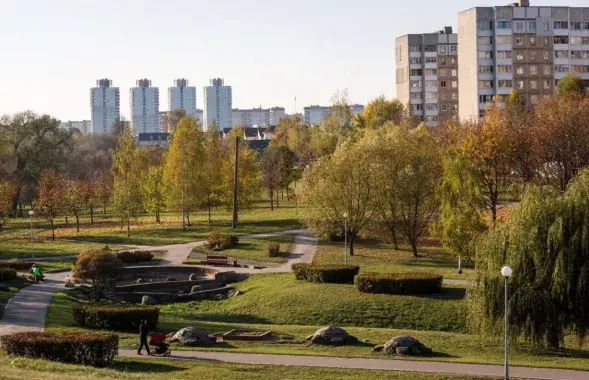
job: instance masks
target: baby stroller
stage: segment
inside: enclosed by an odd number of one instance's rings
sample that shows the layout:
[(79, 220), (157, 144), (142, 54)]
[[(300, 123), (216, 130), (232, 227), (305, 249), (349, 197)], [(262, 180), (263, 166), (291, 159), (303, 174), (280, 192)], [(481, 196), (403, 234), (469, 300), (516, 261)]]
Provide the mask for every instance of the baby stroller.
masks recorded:
[(167, 357), (171, 355), (171, 351), (168, 344), (164, 341), (168, 338), (165, 334), (161, 333), (154, 333), (151, 337), (149, 344), (156, 348), (151, 351), (151, 355), (163, 357)]

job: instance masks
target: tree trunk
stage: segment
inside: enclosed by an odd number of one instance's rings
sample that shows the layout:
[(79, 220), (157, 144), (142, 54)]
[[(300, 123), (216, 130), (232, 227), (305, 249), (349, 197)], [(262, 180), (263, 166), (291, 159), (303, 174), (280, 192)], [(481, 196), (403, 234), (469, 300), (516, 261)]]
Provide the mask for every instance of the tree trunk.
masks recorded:
[(78, 213), (75, 213), (76, 223), (77, 234), (78, 232), (79, 234), (80, 230), (79, 217)]
[(94, 222), (94, 212), (93, 205), (91, 205), (90, 208), (91, 223), (93, 226)]
[(392, 240), (394, 249), (397, 250), (399, 249), (398, 245), (398, 241), (396, 232), (396, 228), (395, 225), (390, 225), (389, 230), (390, 228), (391, 236)]
[(354, 256), (354, 243), (356, 236), (356, 234), (348, 234), (349, 236), (349, 252), (350, 256)]
[(160, 218), (160, 214), (159, 207), (160, 206), (156, 207), (156, 211), (155, 213), (156, 219), (156, 223), (159, 224), (161, 223)]
[(127, 237), (130, 237), (130, 213), (127, 213)]
[(68, 216), (66, 214), (65, 216), (65, 220), (66, 226), (69, 226)]
[(281, 207), (279, 205), (279, 198), (278, 194), (279, 195), (277, 191), (276, 196), (276, 206), (277, 208)]
[(107, 205), (105, 202), (103, 206), (103, 213), (106, 217), (107, 213)]
[(52, 231), (52, 241), (55, 241), (55, 230), (53, 218), (50, 218), (50, 223)]
[(491, 207), (492, 217), (492, 221), (495, 222), (497, 218), (497, 207), (498, 206), (494, 205)]
[(287, 185), (286, 192), (287, 196), (287, 200), (290, 201), (290, 195), (289, 188)]
[(186, 212), (187, 226), (190, 227), (191, 227), (190, 214), (187, 210)]
[(415, 239), (411, 238), (410, 241), (411, 246), (413, 255), (415, 257), (419, 257), (417, 247), (417, 239)]
[(210, 193), (207, 194), (208, 208), (208, 221), (210, 225), (211, 223), (211, 200)]
[(275, 210), (274, 209), (274, 205), (273, 190), (270, 190), (270, 195), (271, 211)]

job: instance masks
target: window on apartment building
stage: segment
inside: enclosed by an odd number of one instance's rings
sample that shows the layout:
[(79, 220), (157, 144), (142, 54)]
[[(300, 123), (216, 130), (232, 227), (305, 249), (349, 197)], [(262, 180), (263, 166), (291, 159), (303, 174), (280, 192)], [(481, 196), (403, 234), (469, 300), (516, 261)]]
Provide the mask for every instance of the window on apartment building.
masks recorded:
[(536, 30), (536, 23), (535, 21), (532, 21), (528, 22), (528, 31), (531, 32), (535, 32)]
[(426, 45), (425, 48), (425, 52), (437, 52), (436, 45)]
[(492, 101), (492, 95), (479, 95), (479, 103), (488, 103)]
[(430, 103), (426, 104), (426, 111), (437, 111), (437, 104), (435, 103)]
[(529, 60), (536, 60), (537, 56), (537, 52), (532, 50), (528, 52), (529, 56)]
[(497, 29), (510, 29), (512, 28), (512, 24), (511, 21), (497, 21)]
[(554, 36), (554, 44), (568, 44), (569, 42), (569, 36)]
[(440, 45), (438, 48), (438, 50), (439, 54), (446, 55), (447, 53), (447, 46), (445, 45)]
[(535, 90), (537, 89), (537, 81), (535, 80), (530, 80), (529, 85), (530, 85), (530, 89)]
[(454, 80), (451, 83), (452, 88), (455, 89), (458, 87), (458, 81)]
[(570, 25), (570, 29), (573, 30), (581, 30), (581, 22), (571, 22)]
[(447, 86), (447, 82), (445, 80), (441, 80), (443, 81), (440, 81), (440, 87), (442, 88), (446, 88)]
[(569, 53), (568, 50), (556, 50), (555, 53), (555, 58), (567, 58), (569, 57)]
[(543, 46), (549, 46), (550, 44), (550, 38), (548, 37), (543, 37)]
[(570, 51), (570, 58), (573, 59), (582, 59), (582, 51), (577, 50), (575, 51)]
[(551, 65), (543, 65), (543, 75), (551, 75)]
[(477, 40), (477, 42), (479, 45), (483, 45), (492, 44), (492, 37), (486, 36), (479, 36)]
[(519, 46), (523, 46), (523, 44), (524, 38), (522, 37), (516, 37), (516, 45)]
[(426, 69), (424, 70), (425, 76), (436, 76), (437, 74), (437, 69)]
[(517, 75), (523, 75), (525, 74), (525, 70), (524, 66), (517, 66), (517, 67), (516, 71)]
[(443, 66), (447, 65), (447, 58), (445, 57), (439, 57), (438, 60), (438, 65), (442, 65)]
[(458, 100), (458, 93), (456, 92), (452, 92), (452, 100)]
[(479, 88), (493, 88), (493, 81), (489, 80), (483, 80), (479, 81)]
[(536, 104), (537, 104), (539, 100), (539, 96), (537, 95), (531, 95), (530, 98), (530, 103), (535, 105)]
[(481, 73), (488, 74), (493, 73), (493, 66), (489, 66), (485, 65), (486, 66), (479, 66), (479, 73)]
[(550, 52), (546, 51), (544, 51), (543, 54), (543, 59), (545, 60), (549, 60), (550, 58)]
[(536, 46), (537, 44), (537, 37), (535, 36), (529, 36), (529, 42), (530, 46)]
[(500, 73), (511, 73), (512, 71), (512, 65), (498, 65), (497, 68), (497, 72)]
[(426, 92), (426, 99), (430, 100), (433, 99), (437, 99), (437, 92)]
[(511, 59), (512, 57), (512, 51), (508, 50), (509, 51), (497, 51), (497, 59)]
[(458, 104), (452, 104), (452, 111), (454, 112), (458, 111)]
[(448, 96), (447, 92), (441, 92), (439, 95), (439, 99), (442, 100), (447, 100), (448, 97), (447, 94)]
[(545, 31), (550, 31), (550, 23), (548, 21), (544, 21), (543, 23), (542, 21), (542, 30)]
[(517, 89), (524, 89), (524, 80), (518, 80), (517, 79), (516, 84)]
[(481, 59), (492, 59), (493, 57), (492, 52), (488, 51), (479, 51), (478, 54), (478, 58)]
[(551, 89), (551, 84), (552, 80), (545, 80), (544, 79), (543, 84), (544, 89), (549, 90)]
[(443, 77), (447, 76), (448, 70), (444, 68), (440, 69), (439, 70), (439, 76), (443, 76)]
[(532, 75), (538, 75), (538, 69), (537, 65), (530, 65), (529, 68), (529, 74)]
[(450, 64), (452, 65), (456, 65), (457, 63), (457, 58), (455, 57), (451, 57), (450, 60)]
[(569, 72), (569, 66), (567, 65), (555, 65), (554, 68), (556, 73), (565, 73)]
[(583, 36), (582, 39), (582, 44), (586, 45), (589, 44), (589, 36)]
[(576, 74), (583, 73), (583, 66), (579, 65), (572, 65), (571, 68), (571, 72)]
[(568, 29), (568, 21), (555, 21), (554, 24), (554, 29)]
[(582, 51), (582, 59), (589, 59), (589, 51)]
[(441, 112), (447, 112), (447, 104), (442, 104), (440, 107)]
[(512, 80), (499, 80), (498, 83), (498, 88), (509, 88), (513, 87), (513, 83)]
[(581, 22), (581, 29), (584, 30), (589, 30), (589, 22)]
[(422, 76), (423, 74), (423, 70), (421, 69), (410, 69), (410, 76)]
[(421, 64), (422, 62), (422, 58), (420, 57), (411, 57), (410, 60), (410, 64)]
[(524, 57), (523, 52), (519, 51), (516, 54), (516, 60), (520, 61), (524, 60)]
[(437, 57), (425, 57), (425, 63), (437, 63)]
[(438, 116), (434, 115), (429, 115), (425, 117), (426, 122), (437, 122), (438, 120)]
[(422, 87), (422, 82), (420, 81), (410, 81), (410, 87), (413, 88), (418, 88)]
[(525, 21), (515, 21), (515, 31), (518, 32), (522, 33), (525, 32)]
[(452, 69), (451, 72), (452, 77), (456, 77), (457, 75), (457, 69)]
[(497, 36), (496, 38), (497, 44), (507, 44), (511, 45), (513, 40), (512, 41), (512, 36)]
[(569, 40), (571, 45), (578, 45), (582, 44), (583, 40), (584, 39), (580, 36), (570, 36)]
[(433, 80), (426, 80), (425, 83), (425, 87), (437, 87), (437, 81)]
[(410, 45), (409, 47), (409, 51), (412, 52), (421, 52), (421, 45)]
[(477, 30), (481, 31), (486, 30), (492, 30), (492, 22), (488, 21), (481, 21), (477, 22)]
[(457, 54), (457, 45), (450, 45), (450, 54), (454, 55)]
[(421, 104), (414, 104), (413, 106), (413, 110), (416, 111), (422, 111), (423, 109), (423, 105)]

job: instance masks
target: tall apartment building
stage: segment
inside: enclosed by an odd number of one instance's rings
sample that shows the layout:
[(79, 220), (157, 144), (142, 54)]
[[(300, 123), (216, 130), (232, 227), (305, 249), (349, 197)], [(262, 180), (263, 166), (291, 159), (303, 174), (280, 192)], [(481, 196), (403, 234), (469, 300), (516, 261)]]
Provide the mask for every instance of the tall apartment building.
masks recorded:
[(430, 126), (436, 126), (440, 118), (452, 116), (458, 114), (459, 87), (458, 60), (458, 36), (453, 32), (451, 27), (446, 27), (441, 31), (436, 33), (418, 34), (410, 34), (398, 37), (395, 41), (396, 79), (397, 98), (404, 104), (410, 104), (411, 115), (418, 117)]
[(210, 85), (205, 87), (203, 99), (204, 104), (203, 121), (203, 129), (206, 131), (214, 122), (218, 131), (222, 131), (226, 128), (232, 128), (232, 91), (231, 86), (226, 86), (223, 79), (220, 78), (210, 79)]
[(185, 78), (174, 80), (174, 87), (168, 87), (168, 98), (169, 110), (181, 109), (185, 110), (187, 115), (194, 117), (196, 117), (197, 111), (196, 91), (196, 87), (189, 86), (189, 81)]
[(260, 126), (267, 127), (273, 125), (277, 125), (281, 118), (286, 117), (285, 109), (281, 107), (275, 107), (266, 109), (259, 107), (261, 108), (245, 109), (232, 109), (232, 120), (233, 126), (240, 125), (246, 127)]
[(87, 133), (108, 133), (111, 127), (120, 120), (120, 95), (118, 87), (112, 87), (112, 81), (108, 79), (100, 79), (96, 81), (96, 87), (91, 88), (90, 92), (91, 118), (91, 129)]
[[(307, 124), (311, 124), (318, 125), (330, 115), (332, 111), (333, 107), (332, 106), (328, 106), (310, 105), (312, 106), (304, 107), (303, 115), (304, 121)], [(350, 106), (350, 111), (353, 117), (358, 114), (362, 114), (364, 110), (364, 105), (355, 104)]]
[(141, 133), (156, 133), (161, 132), (160, 127), (159, 100), (159, 88), (151, 86), (151, 81), (147, 79), (141, 79), (136, 81), (136, 87), (130, 88), (130, 102), (131, 128), (135, 136)]
[(516, 3), (508, 6), (478, 7), (463, 11), (458, 15), (459, 57), (460, 66), (459, 77), (459, 86), (460, 118), (477, 120), (484, 117), (487, 104), (496, 96), (501, 100), (508, 96), (514, 89), (524, 98), (527, 104), (536, 104), (543, 95), (552, 94), (559, 79), (569, 73), (579, 76), (589, 83), (589, 8), (529, 6), (529, 0), (520, 0)]

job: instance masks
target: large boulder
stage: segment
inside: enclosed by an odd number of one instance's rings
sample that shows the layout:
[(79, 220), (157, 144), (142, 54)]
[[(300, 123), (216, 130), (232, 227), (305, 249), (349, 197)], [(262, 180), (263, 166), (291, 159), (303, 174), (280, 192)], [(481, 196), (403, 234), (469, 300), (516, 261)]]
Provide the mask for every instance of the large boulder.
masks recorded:
[(183, 345), (188, 346), (209, 345), (211, 341), (208, 335), (204, 332), (194, 327), (187, 327), (180, 330), (173, 335), (169, 340), (170, 343), (178, 342)]
[(433, 351), (427, 347), (416, 339), (410, 336), (397, 336), (386, 342), (381, 350), (386, 354), (393, 355), (420, 355), (429, 354)]
[(316, 344), (325, 344), (339, 345), (346, 344), (355, 343), (359, 340), (356, 337), (352, 336), (342, 329), (338, 327), (331, 326), (327, 326), (322, 328), (318, 330), (311, 336), (307, 337), (307, 339)]
[(142, 297), (142, 302), (140, 302), (144, 305), (156, 305), (157, 303), (156, 299), (151, 296), (147, 295), (146, 295)]

